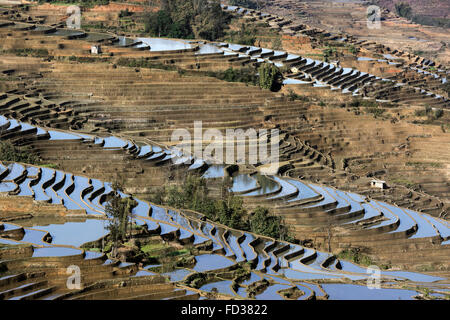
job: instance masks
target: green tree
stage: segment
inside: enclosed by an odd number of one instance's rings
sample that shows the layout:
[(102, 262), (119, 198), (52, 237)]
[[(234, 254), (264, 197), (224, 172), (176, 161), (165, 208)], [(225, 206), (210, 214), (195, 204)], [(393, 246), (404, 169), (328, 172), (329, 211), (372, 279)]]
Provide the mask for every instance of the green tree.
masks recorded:
[(246, 217), (247, 213), (243, 206), (243, 201), (241, 198), (229, 195), (226, 200), (217, 200), (215, 206), (216, 211), (217, 219), (220, 223), (228, 226), (232, 228), (243, 230), (248, 230), (249, 226)]
[(263, 207), (257, 207), (254, 212), (250, 219), (250, 230), (255, 233), (278, 239), (285, 240), (289, 239), (288, 235), (288, 231), (286, 227), (282, 223), (282, 219), (278, 216), (270, 215), (269, 210)]
[[(113, 256), (115, 256), (118, 245), (126, 241), (127, 237), (131, 237), (131, 228), (133, 217), (132, 209), (138, 204), (132, 197), (121, 197), (122, 187), (119, 183), (115, 182), (112, 186), (113, 191), (112, 192), (111, 198), (105, 206), (105, 213), (109, 219), (106, 228), (110, 233), (113, 243)], [(130, 234), (128, 234), (128, 230), (130, 230)]]
[(269, 89), (273, 91), (276, 91), (280, 89), (282, 76), (280, 71), (274, 64), (264, 63), (263, 62), (258, 69), (259, 75), (259, 83), (261, 88), (265, 89)]

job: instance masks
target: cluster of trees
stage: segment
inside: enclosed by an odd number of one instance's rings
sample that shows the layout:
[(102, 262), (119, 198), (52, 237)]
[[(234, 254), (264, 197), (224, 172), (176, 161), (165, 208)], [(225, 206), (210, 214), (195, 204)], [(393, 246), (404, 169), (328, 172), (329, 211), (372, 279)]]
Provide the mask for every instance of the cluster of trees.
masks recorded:
[(118, 15), (119, 18), (125, 17), (132, 16), (134, 13), (127, 8), (125, 10), (121, 10)]
[(402, 17), (409, 19), (416, 23), (425, 25), (443, 27), (450, 28), (450, 19), (446, 18), (442, 18), (429, 16), (418, 14), (414, 14), (413, 10), (409, 4), (404, 2), (400, 2), (395, 4), (395, 9), (397, 14)]
[(328, 46), (327, 48), (323, 50), (323, 54), (325, 62), (328, 62), (330, 58), (335, 58), (337, 56), (337, 52), (336, 48)]
[(224, 35), (224, 29), (226, 29), (231, 18), (231, 15), (222, 10), (219, 0), (207, 1), (209, 0), (162, 0), (160, 11), (149, 13), (145, 19), (145, 32), (149, 33), (153, 36), (179, 38), (189, 39), (194, 38), (200, 38), (210, 40), (216, 40)]
[(396, 13), (400, 16), (409, 19), (411, 19), (413, 15), (413, 12), (411, 7), (408, 3), (402, 2), (398, 3), (396, 3), (395, 6)]
[(248, 213), (244, 207), (242, 198), (234, 196), (224, 192), (224, 196), (220, 199), (214, 199), (208, 195), (208, 190), (205, 179), (194, 175), (188, 175), (182, 185), (166, 187), (159, 190), (158, 195), (152, 200), (159, 204), (164, 204), (176, 208), (193, 210), (202, 213), (209, 219), (239, 230), (250, 231), (262, 235), (284, 240), (293, 240), (289, 236), (288, 229), (284, 226), (280, 217), (271, 215), (267, 208), (259, 207), (255, 209), (253, 213)]
[[(250, 67), (234, 69), (230, 67), (224, 71), (209, 71), (203, 72), (204, 75), (213, 77), (230, 82), (241, 82), (257, 86), (274, 91), (278, 91), (281, 87), (282, 83), (282, 75), (280, 69), (273, 64), (263, 63), (258, 69)], [(154, 68), (168, 70), (178, 70), (179, 74), (186, 71), (179, 69), (175, 65), (159, 64), (145, 58), (134, 59), (132, 58), (121, 58), (116, 61), (116, 65), (131, 67)]]
[(257, 76), (254, 68), (244, 68), (234, 69), (230, 67), (231, 68), (229, 68), (223, 72), (217, 72), (215, 73), (215, 77), (222, 80), (230, 82), (241, 82), (254, 85), (258, 85), (259, 81), (259, 80), (258, 76)]
[(248, 46), (252, 46), (255, 45), (256, 39), (256, 33), (257, 35), (256, 27), (253, 25), (247, 25), (243, 23), (242, 22), (240, 29), (231, 31), (228, 33), (228, 37), (227, 41), (234, 43)]
[(8, 52), (16, 55), (19, 56), (28, 57), (26, 56), (39, 57), (48, 57), (49, 55), (49, 53), (47, 49), (43, 48), (36, 49), (32, 48), (19, 48), (15, 49), (11, 49), (6, 52)]
[(132, 210), (138, 203), (131, 197), (123, 198), (119, 195), (122, 191), (122, 186), (116, 182), (112, 185), (113, 193), (111, 198), (105, 207), (105, 212), (109, 220), (106, 228), (110, 233), (111, 240), (113, 241), (112, 254), (114, 256), (119, 245), (124, 243), (131, 235), (134, 213), (133, 215)]
[(40, 160), (38, 156), (33, 153), (15, 146), (11, 142), (7, 141), (0, 141), (0, 160), (2, 161), (19, 162), (31, 164), (39, 164)]
[(429, 116), (427, 117), (431, 120), (436, 120), (440, 118), (444, 115), (444, 113), (442, 109), (435, 109), (433, 113), (433, 109), (431, 106), (427, 106), (423, 109), (421, 109), (415, 110), (415, 115), (418, 116)]
[(230, 5), (235, 6), (244, 7), (250, 9), (254, 9), (259, 10), (260, 8), (259, 0), (231, 0), (229, 1)]

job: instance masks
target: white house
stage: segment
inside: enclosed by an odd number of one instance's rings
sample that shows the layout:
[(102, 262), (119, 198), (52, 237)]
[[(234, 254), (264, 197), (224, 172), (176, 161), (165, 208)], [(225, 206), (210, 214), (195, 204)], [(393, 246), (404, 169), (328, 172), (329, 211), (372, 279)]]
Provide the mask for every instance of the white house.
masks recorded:
[(380, 180), (376, 179), (372, 179), (370, 183), (371, 187), (375, 188), (386, 189), (387, 187), (387, 185), (385, 181)]
[(92, 46), (91, 47), (91, 54), (100, 54), (101, 52), (101, 46), (99, 45), (94, 45)]

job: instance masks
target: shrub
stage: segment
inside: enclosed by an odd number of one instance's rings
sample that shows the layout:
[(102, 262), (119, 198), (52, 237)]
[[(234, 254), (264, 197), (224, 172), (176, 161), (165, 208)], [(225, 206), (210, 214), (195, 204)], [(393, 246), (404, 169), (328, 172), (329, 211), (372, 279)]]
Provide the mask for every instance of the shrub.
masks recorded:
[(328, 61), (329, 58), (335, 56), (337, 51), (336, 52), (336, 48), (331, 47), (327, 47), (327, 48), (323, 50), (323, 54), (325, 61)]
[(129, 11), (127, 7), (125, 10), (122, 10), (120, 11), (118, 16), (119, 18), (126, 17), (133, 15), (133, 12)]
[(436, 109), (434, 114), (434, 118), (437, 119), (442, 117), (444, 113), (442, 109)]
[(48, 57), (49, 55), (48, 51), (47, 49), (39, 48), (41, 49), (28, 48), (25, 48), (21, 49), (14, 49), (10, 50), (11, 52), (12, 53), (17, 55), (18, 56), (23, 56), (42, 57)]
[(360, 106), (361, 102), (358, 100), (354, 100), (348, 105), (353, 108), (358, 108)]
[(283, 50), (282, 41), (280, 37), (277, 37), (273, 39), (271, 45), (272, 45), (272, 49), (275, 50)]
[(309, 101), (309, 99), (308, 97), (299, 95), (296, 93), (291, 89), (289, 89), (288, 92), (288, 97), (289, 101), (301, 100), (302, 101)]
[(349, 260), (355, 263), (367, 266), (373, 265), (374, 263), (371, 258), (361, 253), (359, 249), (357, 248), (354, 248), (350, 249), (346, 249), (336, 256), (341, 259)]
[(351, 53), (355, 55), (359, 52), (359, 49), (352, 45), (349, 47), (350, 54)]
[(375, 117), (381, 116), (385, 111), (385, 109), (383, 109), (375, 107), (370, 107), (372, 108), (368, 108), (367, 111), (368, 113), (372, 113)]
[(443, 90), (449, 95), (450, 95), (450, 82), (446, 82), (443, 86)]
[(403, 17), (409, 19), (412, 17), (412, 10), (411, 6), (408, 3), (402, 2), (398, 3), (396, 3), (395, 6), (396, 13), (401, 17)]
[(414, 115), (417, 116), (425, 116), (426, 114), (427, 113), (423, 110), (415, 110)]

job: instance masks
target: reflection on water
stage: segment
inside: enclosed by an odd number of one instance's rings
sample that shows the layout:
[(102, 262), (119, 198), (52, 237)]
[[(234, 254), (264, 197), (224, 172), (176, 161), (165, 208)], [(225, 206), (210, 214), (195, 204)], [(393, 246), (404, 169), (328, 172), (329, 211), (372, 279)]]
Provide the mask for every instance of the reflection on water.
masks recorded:
[(197, 262), (193, 270), (200, 272), (224, 268), (231, 266), (234, 264), (231, 260), (219, 255), (213, 254), (205, 254), (201, 255), (195, 256), (195, 259)]
[(232, 281), (228, 280), (222, 280), (224, 281), (220, 281), (206, 284), (201, 287), (200, 286), (200, 290), (211, 292), (214, 288), (216, 289), (218, 293), (230, 295), (235, 295), (231, 288)]
[(417, 292), (411, 290), (391, 289), (370, 289), (366, 286), (362, 286), (349, 284), (322, 284), (323, 289), (329, 294), (329, 299), (332, 300), (413, 300), (412, 296), (417, 295)]
[(231, 188), (230, 189), (231, 192), (241, 192), (248, 191), (257, 187), (258, 187), (257, 180), (247, 174), (239, 174), (233, 177), (233, 184)]
[(94, 241), (104, 236), (109, 232), (106, 228), (106, 223), (104, 220), (88, 219), (86, 221), (80, 222), (69, 222), (62, 224), (53, 224), (45, 226), (32, 226), (36, 229), (48, 231), (52, 237), (52, 244), (65, 245), (70, 245), (78, 247), (87, 242)]

